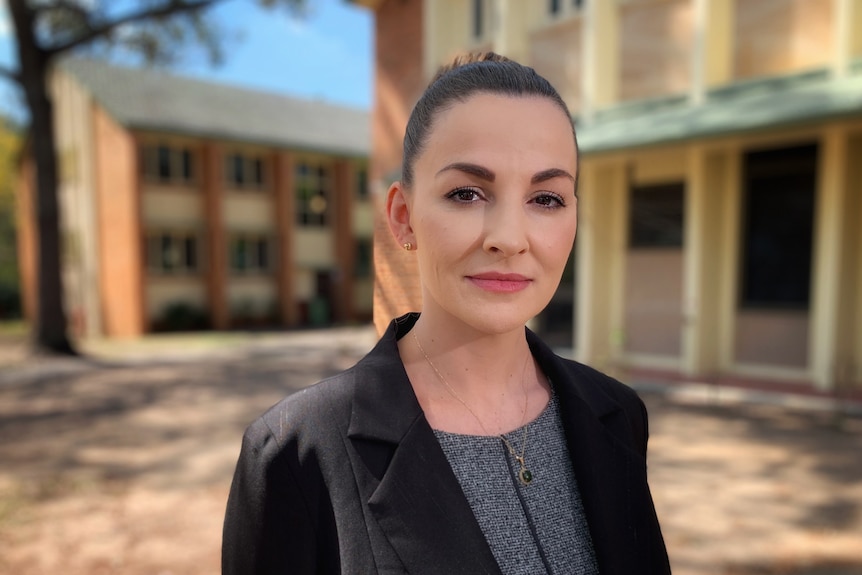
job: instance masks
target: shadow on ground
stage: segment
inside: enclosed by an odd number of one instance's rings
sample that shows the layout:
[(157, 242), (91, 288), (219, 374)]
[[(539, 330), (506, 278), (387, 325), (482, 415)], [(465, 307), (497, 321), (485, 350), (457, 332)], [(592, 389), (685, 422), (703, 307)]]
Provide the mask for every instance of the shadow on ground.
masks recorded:
[[(36, 366), (18, 381), (0, 379), (0, 571), (25, 575), (62, 571), (71, 575), (169, 573), (177, 575), (218, 572), (221, 521), (229, 483), (245, 426), (280, 398), (352, 364), (372, 345), (367, 333), (335, 332), (331, 335), (297, 336), (271, 345), (223, 350), (192, 359), (138, 358), (134, 363), (85, 361), (62, 374)], [(830, 413), (786, 410), (771, 406), (735, 405), (717, 406), (683, 402), (658, 394), (645, 395), (651, 416), (650, 477), (676, 575), (845, 575), (862, 573), (862, 419), (837, 420)]]

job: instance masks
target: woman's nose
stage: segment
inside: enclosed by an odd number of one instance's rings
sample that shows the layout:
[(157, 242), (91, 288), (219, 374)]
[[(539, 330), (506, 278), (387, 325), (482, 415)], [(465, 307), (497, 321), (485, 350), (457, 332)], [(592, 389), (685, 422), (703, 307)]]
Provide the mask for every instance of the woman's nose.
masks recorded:
[(486, 251), (499, 254), (508, 257), (527, 251), (529, 246), (527, 224), (527, 215), (520, 204), (514, 205), (507, 205), (503, 203), (496, 203), (489, 207), (485, 220), (485, 235), (483, 243), (483, 247)]

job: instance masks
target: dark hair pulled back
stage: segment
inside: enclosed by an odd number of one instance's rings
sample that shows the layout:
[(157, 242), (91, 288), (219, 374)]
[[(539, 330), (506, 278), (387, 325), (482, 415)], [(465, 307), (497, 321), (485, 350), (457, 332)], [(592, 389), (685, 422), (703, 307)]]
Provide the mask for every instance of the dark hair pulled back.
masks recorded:
[(577, 141), (574, 127), (569, 110), (557, 91), (547, 80), (531, 68), (492, 52), (482, 52), (460, 56), (439, 70), (413, 109), (406, 128), (403, 144), (402, 174), (401, 181), (404, 186), (411, 187), (413, 180), (413, 168), (416, 158), (422, 151), (438, 115), (458, 102), (462, 102), (479, 93), (487, 93), (520, 97), (535, 96), (548, 98), (561, 109), (569, 120), (577, 150)]

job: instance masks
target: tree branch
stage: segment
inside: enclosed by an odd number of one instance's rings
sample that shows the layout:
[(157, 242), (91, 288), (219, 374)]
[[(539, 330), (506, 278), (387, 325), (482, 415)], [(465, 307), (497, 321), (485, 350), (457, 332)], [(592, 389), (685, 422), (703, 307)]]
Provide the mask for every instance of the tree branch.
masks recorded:
[(106, 35), (118, 27), (128, 24), (169, 16), (180, 13), (205, 9), (223, 0), (168, 0), (164, 5), (154, 8), (146, 8), (119, 18), (113, 21), (96, 26), (92, 26), (78, 37), (68, 41), (46, 49), (47, 54), (51, 57), (70, 50)]

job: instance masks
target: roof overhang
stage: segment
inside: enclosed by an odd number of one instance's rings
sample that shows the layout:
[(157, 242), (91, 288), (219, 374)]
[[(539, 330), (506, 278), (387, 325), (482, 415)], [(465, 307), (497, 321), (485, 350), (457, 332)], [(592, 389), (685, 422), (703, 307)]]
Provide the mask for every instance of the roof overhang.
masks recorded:
[(599, 113), (592, 121), (577, 122), (579, 149), (585, 154), (613, 151), (639, 147), (706, 138), (851, 117), (862, 117), (862, 75), (857, 64), (852, 73), (845, 77), (835, 77), (827, 70), (815, 70), (795, 75), (741, 82), (709, 92), (701, 105), (692, 104), (687, 96), (622, 105)]

